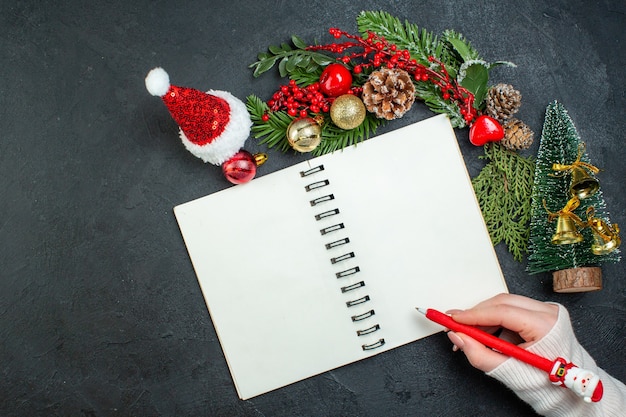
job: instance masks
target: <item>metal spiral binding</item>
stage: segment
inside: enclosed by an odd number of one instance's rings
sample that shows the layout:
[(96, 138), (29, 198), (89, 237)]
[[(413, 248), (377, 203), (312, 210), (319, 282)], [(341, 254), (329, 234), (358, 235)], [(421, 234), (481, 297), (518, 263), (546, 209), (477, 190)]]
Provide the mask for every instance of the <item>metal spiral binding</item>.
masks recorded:
[(341, 278), (358, 273), (360, 270), (361, 269), (358, 266), (342, 271), (336, 273), (336, 278)]
[(334, 225), (326, 227), (327, 228), (320, 229), (320, 233), (323, 235), (342, 229), (346, 228), (345, 227), (343, 223), (339, 223)]
[(350, 252), (343, 255), (336, 257), (330, 259), (331, 263), (334, 264), (338, 263), (339, 262), (344, 261), (348, 259), (354, 258), (355, 256), (354, 252)]
[(354, 322), (364, 320), (374, 315), (375, 315), (375, 311), (373, 309), (364, 313), (357, 315), (351, 317), (352, 321)]
[(347, 244), (350, 242), (349, 238), (346, 237), (333, 242), (329, 243), (325, 245), (326, 249), (331, 249), (342, 245)]
[(371, 350), (378, 348), (384, 345), (385, 343), (384, 337), (378, 340), (378, 341), (371, 344), (366, 344), (362, 345), (362, 348), (364, 351)]
[(331, 183), (327, 180), (323, 180), (321, 181), (315, 182), (308, 185), (305, 188), (307, 192), (312, 190), (324, 187), (330, 184)]
[(328, 195), (316, 198), (310, 201), (310, 205), (313, 206), (315, 206), (321, 203), (335, 199), (333, 194), (330, 194)]
[[(359, 309), (361, 305), (366, 304), (370, 301), (370, 295), (365, 295), (360, 297), (346, 301), (346, 307), (353, 309)], [(354, 323), (363, 321), (364, 323), (375, 315), (375, 309), (370, 310), (350, 316)], [(323, 236), (345, 229), (343, 221), (338, 223), (321, 228), (319, 233)], [(360, 272), (360, 266), (355, 266), (335, 273), (336, 279), (344, 279)], [(324, 179), (309, 184), (304, 187), (306, 192), (310, 192), (330, 185), (330, 180)], [(330, 262), (334, 265), (357, 257), (353, 251), (349, 251), (342, 255), (330, 258)], [(341, 293), (347, 293), (357, 290), (366, 286), (365, 281), (359, 281), (355, 283), (346, 285), (340, 287)], [(340, 214), (338, 207), (315, 215), (316, 221), (321, 221)], [(326, 195), (310, 200), (310, 205), (314, 207), (335, 199), (335, 195), (331, 193)], [(381, 329), (380, 325), (376, 323), (366, 328), (356, 330), (357, 336), (363, 336), (371, 334)], [(327, 250), (333, 249), (350, 243), (348, 236), (325, 244)], [(360, 345), (363, 350), (367, 351), (379, 348), (385, 344), (384, 337), (372, 343)], [(324, 170), (324, 166), (320, 165), (300, 172), (301, 177), (308, 177)]]
[(319, 165), (319, 166), (314, 167), (306, 171), (301, 171), (300, 173), (301, 177), (305, 177), (316, 173), (324, 170), (324, 166), (323, 165)]
[(375, 324), (375, 325), (369, 328), (362, 330), (357, 330), (357, 333), (359, 336), (369, 334), (374, 332), (380, 329), (380, 325), (379, 324)]
[(361, 287), (365, 286), (365, 285), (364, 281), (360, 281), (360, 282), (342, 287), (341, 288), (341, 292), (343, 293), (354, 290)]

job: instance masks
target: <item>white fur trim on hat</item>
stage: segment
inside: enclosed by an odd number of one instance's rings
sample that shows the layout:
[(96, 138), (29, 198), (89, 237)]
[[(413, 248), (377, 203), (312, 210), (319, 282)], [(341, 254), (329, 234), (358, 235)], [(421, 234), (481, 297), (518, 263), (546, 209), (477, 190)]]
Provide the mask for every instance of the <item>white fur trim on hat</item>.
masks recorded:
[(230, 118), (221, 135), (208, 144), (204, 145), (199, 145), (194, 143), (189, 140), (181, 129), (179, 129), (180, 138), (187, 149), (193, 154), (204, 161), (216, 165), (220, 165), (229, 159), (241, 149), (249, 136), (252, 123), (248, 112), (244, 103), (240, 100), (228, 92), (217, 90), (209, 90), (207, 93), (226, 100), (230, 107)]

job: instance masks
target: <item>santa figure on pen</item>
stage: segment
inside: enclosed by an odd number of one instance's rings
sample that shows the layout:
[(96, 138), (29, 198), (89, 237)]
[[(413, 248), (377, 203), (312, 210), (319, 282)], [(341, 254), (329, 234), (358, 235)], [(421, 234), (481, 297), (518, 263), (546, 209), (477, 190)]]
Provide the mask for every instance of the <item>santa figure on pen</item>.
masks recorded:
[(563, 386), (570, 389), (583, 398), (587, 402), (594, 402), (599, 401), (603, 394), (603, 387), (601, 382), (599, 376), (590, 371), (578, 367), (568, 362), (562, 358), (558, 358), (555, 362), (552, 372), (550, 374), (550, 379), (554, 384)]

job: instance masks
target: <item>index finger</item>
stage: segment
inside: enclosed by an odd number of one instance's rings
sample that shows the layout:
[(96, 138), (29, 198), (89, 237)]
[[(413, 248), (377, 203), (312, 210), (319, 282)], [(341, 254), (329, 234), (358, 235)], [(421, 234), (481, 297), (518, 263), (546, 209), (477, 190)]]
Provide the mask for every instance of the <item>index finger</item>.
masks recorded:
[(502, 293), (481, 302), (472, 308), (473, 309), (477, 308), (501, 305), (509, 305), (533, 311), (544, 312), (548, 313), (554, 310), (552, 306), (553, 305), (524, 296), (506, 293)]
[(533, 310), (515, 305), (498, 303), (493, 305), (489, 304), (483, 305), (479, 305), (471, 309), (452, 314), (454, 320), (464, 324), (480, 326), (500, 326), (519, 334), (527, 342), (538, 340), (547, 334), (553, 326), (556, 321), (558, 313), (558, 307), (555, 305), (547, 304), (543, 307), (537, 310)]

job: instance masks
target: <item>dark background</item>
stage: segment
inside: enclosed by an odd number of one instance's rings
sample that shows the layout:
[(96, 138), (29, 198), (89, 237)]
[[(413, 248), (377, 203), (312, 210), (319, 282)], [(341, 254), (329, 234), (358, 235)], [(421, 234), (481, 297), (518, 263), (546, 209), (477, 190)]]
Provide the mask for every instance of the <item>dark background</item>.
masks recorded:
[[(288, 41), (293, 33), (308, 41), (329, 41), (329, 26), (356, 32), (356, 17), (360, 10), (384, 10), (436, 33), (451, 28), (464, 34), (488, 61), (510, 60), (519, 66), (492, 70), (491, 85), (501, 81), (514, 85), (524, 95), (519, 115), (540, 136), (546, 104), (558, 99), (569, 110), (594, 164), (604, 169), (599, 178), (612, 221), (626, 226), (625, 167), (626, 4), (621, 0), (499, 1), (241, 1), (1, 1), (0, 21), (0, 243), (0, 416), (212, 415), (235, 416), (529, 416), (534, 412), (503, 386), (470, 367), (461, 354), (454, 354), (442, 333), (395, 350), (303, 381), (248, 401), (239, 401), (171, 208), (176, 205), (230, 186), (216, 166), (206, 165), (185, 150), (177, 137), (177, 128), (162, 102), (145, 91), (144, 76), (154, 66), (164, 66), (175, 85), (229, 91), (241, 99), (252, 93), (266, 100), (282, 81), (274, 72), (255, 80), (248, 66), (269, 45)], [(594, 293), (559, 295), (552, 292), (550, 274), (532, 276), (502, 247), (496, 247), (511, 292), (563, 303), (570, 311), (579, 339), (603, 369), (625, 381), (626, 295), (623, 263), (603, 266), (604, 290)], [(481, 149), (468, 144), (467, 129), (456, 131), (471, 176), (482, 168)], [(261, 176), (309, 157), (271, 150), (269, 162), (258, 171)], [(423, 104), (416, 104), (405, 117), (385, 126), (380, 133), (432, 116)], [(250, 138), (245, 147), (252, 152), (267, 150)], [(395, 184), (419, 193), (417, 184)], [(527, 154), (536, 153), (538, 139)], [(444, 172), (432, 172), (431, 182)]]

